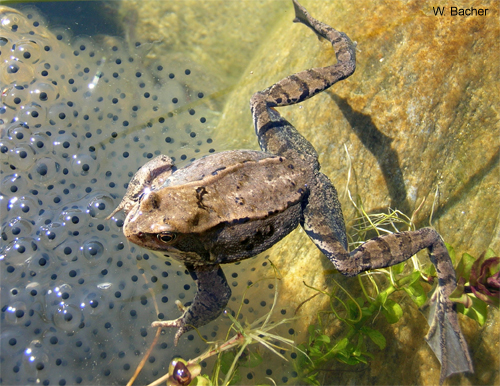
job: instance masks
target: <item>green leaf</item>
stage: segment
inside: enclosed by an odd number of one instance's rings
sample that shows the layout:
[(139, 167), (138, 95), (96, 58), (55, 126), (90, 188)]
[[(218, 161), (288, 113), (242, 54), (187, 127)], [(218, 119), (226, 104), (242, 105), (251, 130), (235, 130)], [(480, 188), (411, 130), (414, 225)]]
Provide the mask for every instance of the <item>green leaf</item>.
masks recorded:
[(343, 352), (342, 355), (337, 356), (337, 359), (339, 362), (346, 363), (349, 365), (356, 365), (363, 362), (361, 361), (359, 357), (352, 355), (354, 354), (349, 354), (345, 355)]
[(331, 359), (337, 356), (338, 353), (342, 353), (344, 355), (348, 356), (351, 354), (348, 352), (344, 354), (344, 352), (349, 343), (349, 341), (347, 337), (345, 337), (336, 344), (325, 354), (321, 356), (321, 361), (322, 363)]
[(308, 384), (318, 386), (320, 386), (320, 384), (316, 377), (318, 374), (319, 373), (316, 373), (312, 374), (307, 377), (301, 378), (302, 380)]
[(337, 358), (340, 362), (345, 363), (351, 365), (356, 365), (360, 363), (367, 363), (362, 361), (362, 358), (358, 357), (351, 357), (343, 358), (345, 357), (341, 357)]
[(196, 377), (189, 385), (190, 386), (212, 386), (212, 383), (208, 375), (204, 374)]
[(351, 357), (352, 353), (354, 349), (353, 345), (348, 342), (344, 347), (338, 350), (335, 350), (335, 355), (330, 357), (330, 359), (334, 357), (338, 360), (339, 358), (343, 358), (347, 359), (347, 358)]
[(372, 329), (368, 327), (365, 326), (361, 328), (361, 332), (368, 336), (382, 351), (386, 346), (386, 340), (384, 336), (377, 330)]
[(383, 307), (382, 311), (387, 320), (390, 324), (396, 323), (401, 317), (403, 313), (403, 311), (401, 307), (397, 303), (390, 299), (387, 299)]
[(403, 271), (405, 266), (405, 262), (401, 262), (403, 263), (400, 263), (391, 267), (393, 274), (396, 275), (401, 274)]
[(359, 362), (366, 364), (368, 363), (366, 358), (364, 356), (362, 351), (360, 350), (355, 350), (357, 351), (353, 352), (353, 358), (354, 358)]
[(429, 264), (429, 265), (424, 266), (421, 270), (425, 276), (429, 277), (427, 278), (436, 277), (437, 275), (436, 270), (434, 265), (433, 264)]
[(322, 335), (316, 338), (316, 342), (322, 342), (328, 344), (330, 343), (330, 338), (326, 335)]
[(453, 247), (449, 244), (445, 242), (445, 245), (449, 255), (452, 261), (454, 267), (455, 265), (456, 267), (456, 255)]
[(229, 380), (229, 385), (240, 385), (241, 383), (241, 376), (237, 368), (233, 373), (230, 382)]
[(371, 359), (374, 359), (375, 357), (374, 355), (369, 353), (370, 352), (364, 352), (362, 353), (365, 357), (366, 356)]
[(416, 305), (419, 307), (423, 306), (427, 300), (427, 296), (426, 292), (419, 281), (415, 281), (410, 285), (406, 287), (402, 287)]
[(311, 357), (319, 357), (323, 356), (323, 352), (321, 351), (320, 347), (315, 346), (311, 346), (309, 349), (308, 355)]
[(317, 334), (316, 325), (309, 325), (308, 327), (309, 341), (309, 345), (311, 345), (315, 339), (315, 338)]
[(460, 312), (474, 320), (476, 320), (482, 327), (486, 321), (487, 315), (487, 304), (481, 300), (476, 298), (475, 296), (468, 295), (472, 302), (472, 306), (468, 308), (464, 308), (463, 304), (457, 303), (457, 311)]
[(485, 259), (487, 259), (498, 256), (498, 254), (490, 248), (489, 247), (485, 254)]
[(385, 306), (384, 305), (388, 297), (388, 293), (387, 291), (383, 291), (378, 294), (376, 300), (375, 298), (375, 303), (381, 306)]
[(456, 274), (457, 280), (462, 277), (466, 279), (466, 281), (469, 281), (470, 276), (471, 268), (473, 264), (476, 259), (472, 256), (466, 253), (464, 253), (460, 261), (457, 266), (456, 270)]
[(233, 351), (224, 351), (220, 356), (220, 369), (225, 375), (228, 372), (235, 358), (235, 352)]
[(240, 360), (240, 365), (242, 366), (251, 368), (260, 365), (263, 361), (263, 359), (261, 355), (256, 352), (252, 351), (251, 351), (247, 349), (247, 354), (244, 360)]
[(364, 346), (364, 338), (363, 334), (358, 334), (358, 341), (356, 347), (353, 352), (352, 355), (355, 356), (361, 356), (362, 350)]
[(396, 281), (397, 286), (400, 287), (404, 287), (412, 284), (418, 280), (420, 279), (420, 272), (416, 270), (410, 274)]
[(343, 350), (347, 347), (349, 343), (349, 339), (346, 337), (336, 343), (332, 350), (339, 351)]

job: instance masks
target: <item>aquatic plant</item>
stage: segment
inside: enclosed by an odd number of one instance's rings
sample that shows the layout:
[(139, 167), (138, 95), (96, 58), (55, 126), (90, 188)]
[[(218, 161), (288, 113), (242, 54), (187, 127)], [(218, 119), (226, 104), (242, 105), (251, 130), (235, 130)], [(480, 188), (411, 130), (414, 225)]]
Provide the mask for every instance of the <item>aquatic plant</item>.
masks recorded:
[[(456, 266), (457, 280), (457, 287), (451, 295), (451, 300), (457, 303), (457, 310), (467, 316), (475, 320), (482, 326), (485, 322), (489, 305), (499, 308), (500, 302), (500, 258), (491, 248), (484, 252), (476, 259), (465, 252)], [(451, 246), (447, 246), (451, 257), (455, 260), (455, 251)]]
[[(359, 287), (348, 290), (334, 278), (339, 273), (334, 270), (328, 271), (334, 286), (328, 291), (303, 284), (316, 292), (308, 301), (320, 294), (329, 297), (329, 310), (317, 312), (317, 324), (309, 325), (307, 342), (298, 343), (269, 331), (283, 324), (291, 322), (294, 318), (288, 318), (275, 322), (271, 320), (278, 296), (278, 282), (281, 276), (275, 267), (275, 285), (274, 302), (269, 312), (252, 322), (239, 323), (238, 318), (242, 305), (236, 314), (225, 313), (232, 323), (223, 342), (208, 342), (209, 348), (205, 353), (192, 360), (174, 359), (169, 367), (169, 372), (151, 384), (151, 386), (166, 382), (170, 385), (223, 385), (238, 384), (242, 381), (238, 369), (258, 367), (263, 364), (263, 355), (257, 350), (250, 350), (250, 346), (258, 344), (286, 360), (279, 351), (284, 349), (276, 344), (281, 343), (292, 348), (297, 356), (292, 365), (302, 381), (314, 385), (320, 385), (322, 373), (331, 369), (331, 362), (336, 361), (350, 365), (368, 364), (374, 356), (369, 341), (381, 350), (386, 348), (386, 338), (381, 331), (373, 327), (373, 321), (382, 314), (390, 325), (398, 322), (404, 314), (401, 304), (404, 298), (393, 294), (404, 293), (418, 307), (423, 309), (429, 296), (427, 291), (436, 284), (437, 276), (433, 264), (422, 265), (415, 255), (411, 260), (385, 269), (374, 270), (358, 277)], [(488, 304), (499, 308), (500, 259), (493, 250), (488, 250), (477, 259), (465, 252), (458, 263), (453, 247), (446, 244), (457, 274), (458, 286), (452, 295), (459, 311), (483, 325), (487, 317)], [(359, 196), (354, 200), (348, 191), (350, 199), (359, 215), (350, 222), (350, 244), (355, 247), (373, 236), (408, 229), (414, 229), (413, 218), (419, 207), (411, 218), (399, 211), (389, 209), (387, 213), (366, 213)], [(218, 356), (212, 371), (212, 375), (202, 374), (199, 364), (211, 356)], [(334, 338), (329, 335), (331, 315), (342, 324), (341, 334)]]
[[(273, 304), (269, 312), (251, 322), (242, 323), (238, 321), (243, 302), (236, 313), (224, 313), (232, 322), (224, 341), (208, 342), (209, 349), (198, 357), (188, 360), (177, 358), (171, 362), (168, 373), (149, 385), (165, 384), (174, 386), (197, 385), (228, 385), (241, 383), (240, 369), (262, 366), (264, 356), (257, 350), (249, 348), (258, 344), (286, 360), (282, 353), (283, 345), (288, 346), (297, 354), (293, 366), (302, 381), (314, 385), (320, 385), (322, 372), (330, 370), (332, 361), (353, 365), (367, 364), (375, 356), (367, 342), (372, 342), (380, 350), (386, 349), (386, 338), (381, 331), (373, 327), (373, 321), (382, 314), (390, 325), (397, 322), (403, 317), (402, 297), (393, 296), (396, 292), (404, 293), (419, 307), (423, 307), (428, 299), (427, 289), (435, 283), (437, 276), (432, 265), (422, 265), (415, 256), (410, 264), (406, 262), (386, 269), (375, 270), (358, 277), (359, 287), (348, 290), (334, 278), (337, 272), (333, 270), (329, 272), (334, 287), (328, 292), (303, 283), (316, 292), (308, 301), (321, 294), (329, 298), (329, 310), (317, 312), (317, 323), (309, 326), (307, 341), (300, 344), (270, 331), (284, 324), (292, 322), (294, 318), (287, 318), (275, 321), (272, 317), (278, 297), (278, 283), (281, 276), (274, 266), (275, 291)], [(457, 264), (454, 248), (446, 245), (456, 268), (458, 284), (453, 300), (458, 303), (458, 311), (483, 324), (486, 318), (488, 304), (498, 308), (499, 298), (500, 258), (490, 249), (477, 259), (465, 253)], [(353, 222), (351, 244), (362, 243), (361, 239), (371, 233), (389, 233), (403, 227), (413, 228), (412, 219), (397, 210), (390, 210), (386, 213), (367, 214), (359, 200), (355, 205), (360, 215)], [(211, 375), (203, 374), (199, 363), (212, 356), (217, 356)], [(342, 324), (341, 334), (333, 338), (328, 334), (331, 315)], [(147, 359), (147, 353), (142, 361)], [(273, 385), (274, 380), (269, 378)]]
[[(395, 297), (389, 298), (392, 294), (403, 291), (422, 311), (428, 298), (426, 287), (437, 282), (437, 275), (433, 265), (421, 266), (415, 255), (411, 266), (405, 262), (393, 267), (371, 271), (365, 275), (371, 288), (358, 275), (358, 280), (362, 296), (355, 296), (349, 292), (332, 277), (334, 284), (333, 289), (328, 292), (308, 286), (319, 293), (329, 297), (330, 310), (317, 314), (318, 324), (310, 325), (308, 341), (298, 345), (302, 353), (294, 364), (304, 382), (314, 385), (322, 384), (319, 378), (322, 372), (330, 371), (332, 360), (351, 365), (367, 364), (375, 355), (367, 350), (367, 342), (371, 341), (382, 351), (386, 346), (386, 339), (382, 333), (372, 327), (375, 319), (381, 312), (390, 324), (398, 322), (403, 315), (403, 309)], [(465, 252), (457, 264), (454, 250), (450, 245), (446, 245), (456, 269), (458, 285), (452, 296), (452, 300), (458, 303), (456, 310), (484, 325), (487, 315), (488, 305), (499, 307), (500, 259), (491, 248), (476, 259)], [(371, 232), (380, 233), (397, 231), (400, 226), (413, 227), (412, 219), (397, 210), (389, 210), (387, 214), (382, 213), (370, 214), (366, 213), (360, 201), (354, 204), (360, 216), (355, 220), (354, 231), (350, 234), (357, 238), (350, 241), (354, 244), (362, 243), (366, 235)], [(327, 332), (329, 327), (321, 317), (332, 313), (343, 325), (342, 334), (333, 340)], [(384, 276), (387, 280), (376, 280), (376, 276)], [(346, 294), (342, 297), (339, 290)]]

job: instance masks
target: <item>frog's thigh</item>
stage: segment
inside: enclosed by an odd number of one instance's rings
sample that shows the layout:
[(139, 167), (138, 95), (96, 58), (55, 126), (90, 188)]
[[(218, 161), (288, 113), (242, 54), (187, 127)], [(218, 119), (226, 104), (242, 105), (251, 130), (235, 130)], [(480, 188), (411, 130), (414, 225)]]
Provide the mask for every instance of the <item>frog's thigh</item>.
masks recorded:
[[(344, 221), (341, 207), (336, 190), (329, 178), (320, 172), (316, 172), (316, 177), (314, 182), (310, 184), (310, 191), (308, 200), (303, 210), (303, 220), (302, 225), (307, 234), (316, 245), (325, 255), (331, 259), (336, 256), (342, 256), (347, 254), (347, 241)], [(337, 263), (332, 260), (337, 267)]]
[(288, 158), (293, 158), (302, 155), (311, 156), (311, 163), (317, 163), (317, 153), (313, 146), (284, 118), (273, 108), (268, 105), (268, 96), (266, 91), (254, 93), (250, 103), (253, 116), (255, 131), (259, 141), (259, 145), (263, 151)]

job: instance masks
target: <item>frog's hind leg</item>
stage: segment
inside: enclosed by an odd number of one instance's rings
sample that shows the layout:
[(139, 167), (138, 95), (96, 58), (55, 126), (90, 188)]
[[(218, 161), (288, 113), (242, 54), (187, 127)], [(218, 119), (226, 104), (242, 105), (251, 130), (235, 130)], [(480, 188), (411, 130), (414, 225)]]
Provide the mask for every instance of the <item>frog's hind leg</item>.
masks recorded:
[(180, 336), (186, 332), (191, 330), (195, 327), (200, 327), (215, 319), (221, 314), (228, 302), (231, 295), (231, 291), (224, 274), (219, 265), (212, 265), (195, 268), (187, 267), (190, 273), (197, 285), (197, 292), (191, 305), (186, 308), (182, 307), (183, 311), (183, 315), (174, 320), (153, 322), (151, 327), (174, 327), (178, 328), (174, 338), (174, 345), (177, 346)]
[(255, 93), (250, 102), (256, 133), (259, 139), (259, 144), (262, 150), (274, 154), (286, 156), (290, 154), (295, 155), (297, 153), (310, 155), (317, 160), (316, 152), (310, 143), (296, 131), (290, 123), (283, 118), (279, 114), (273, 107), (290, 105), (301, 102), (325, 90), (337, 82), (350, 76), (355, 71), (355, 46), (345, 34), (311, 17), (301, 5), (294, 1), (296, 16), (293, 22), (300, 22), (311, 28), (315, 33), (331, 42), (336, 54), (338, 63), (327, 67), (306, 70), (285, 78), (265, 90)]
[(333, 186), (326, 176), (318, 172), (316, 182), (310, 186), (308, 201), (304, 206), (302, 224), (303, 228), (315, 244), (331, 261), (342, 274), (349, 276), (354, 276), (368, 270), (393, 266), (408, 259), (419, 251), (427, 248), (431, 254), (430, 258), (436, 269), (438, 276), (438, 286), (435, 296), (431, 299), (432, 305), (429, 332), (426, 339), (441, 363), (441, 382), (451, 374), (468, 371), (473, 372), (473, 367), (465, 339), (461, 332), (455, 308), (449, 297), (456, 286), (455, 272), (450, 257), (440, 236), (436, 231), (430, 228), (423, 228), (419, 230), (386, 235), (369, 240), (349, 253), (346, 249), (345, 240), (339, 233), (339, 224), (342, 216), (341, 212), (332, 209), (339, 205)]

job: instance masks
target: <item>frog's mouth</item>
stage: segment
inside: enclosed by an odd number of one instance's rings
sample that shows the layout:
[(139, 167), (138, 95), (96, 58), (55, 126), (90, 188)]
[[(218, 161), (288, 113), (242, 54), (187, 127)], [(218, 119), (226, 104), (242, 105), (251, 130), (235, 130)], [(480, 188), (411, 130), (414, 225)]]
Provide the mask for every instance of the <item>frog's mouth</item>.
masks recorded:
[(158, 251), (176, 251), (176, 248), (161, 241), (158, 237), (159, 234), (153, 233), (149, 233), (141, 232), (133, 233), (133, 232), (125, 235), (129, 241), (142, 247)]
[(211, 256), (211, 254), (202, 241), (199, 234), (194, 233), (186, 234), (169, 232), (153, 233), (138, 232), (127, 235), (127, 239), (136, 244), (142, 247), (168, 254), (166, 255), (182, 262), (196, 265), (201, 264), (213, 264), (214, 260)]

